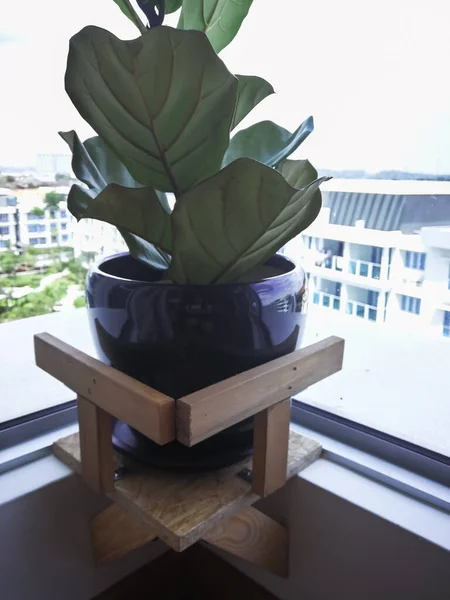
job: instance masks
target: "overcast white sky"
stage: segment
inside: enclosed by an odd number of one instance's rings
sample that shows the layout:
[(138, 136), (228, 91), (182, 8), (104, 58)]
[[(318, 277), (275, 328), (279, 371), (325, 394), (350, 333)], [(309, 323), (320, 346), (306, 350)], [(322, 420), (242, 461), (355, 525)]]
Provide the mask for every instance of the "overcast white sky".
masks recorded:
[[(272, 82), (278, 94), (260, 104), (250, 122), (268, 118), (292, 130), (311, 113), (315, 116), (316, 130), (298, 151), (297, 156), (307, 156), (318, 167), (337, 169), (399, 169), (450, 174), (450, 34), (450, 0), (313, 0), (255, 0), (250, 13), (237, 37), (221, 55), (232, 72), (261, 75)], [(57, 134), (58, 130), (75, 128), (83, 138), (91, 134), (73, 108), (63, 89), (63, 78), (69, 36), (87, 24), (101, 25), (123, 38), (135, 38), (135, 29), (120, 12), (112, 0), (0, 0), (0, 164), (34, 164), (36, 153), (66, 151)]]

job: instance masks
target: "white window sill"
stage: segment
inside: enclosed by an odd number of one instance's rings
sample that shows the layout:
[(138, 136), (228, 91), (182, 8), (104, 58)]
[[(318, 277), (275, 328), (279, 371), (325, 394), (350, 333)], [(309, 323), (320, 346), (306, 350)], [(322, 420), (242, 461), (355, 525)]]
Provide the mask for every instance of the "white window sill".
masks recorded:
[[(324, 456), (302, 472), (299, 477), (416, 535), (450, 552), (450, 497), (450, 489), (345, 445), (293, 424), (294, 430), (319, 440), (324, 446)], [(15, 460), (26, 461), (24, 453), (32, 451), (31, 462), (23, 464), (0, 475), (0, 505), (12, 501), (73, 474), (68, 468), (50, 454), (50, 444), (55, 440), (75, 431), (78, 427), (74, 425), (50, 433), (0, 453), (0, 463), (12, 465)], [(431, 505), (427, 498), (442, 504), (448, 510), (443, 510)]]

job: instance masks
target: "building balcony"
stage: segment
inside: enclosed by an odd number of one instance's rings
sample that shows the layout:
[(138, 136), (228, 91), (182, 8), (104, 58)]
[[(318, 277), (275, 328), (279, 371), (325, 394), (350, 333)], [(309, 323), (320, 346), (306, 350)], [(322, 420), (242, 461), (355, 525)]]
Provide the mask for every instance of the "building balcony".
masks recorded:
[(358, 259), (350, 259), (348, 262), (347, 272), (351, 274), (356, 275), (360, 277), (365, 277), (379, 280), (381, 273), (381, 265), (376, 263), (366, 261)]
[(374, 323), (377, 319), (377, 308), (367, 304), (352, 300), (348, 300), (346, 306), (346, 314), (360, 318), (365, 320), (374, 321)]
[(319, 290), (314, 292), (312, 300), (314, 305), (315, 304), (326, 308), (330, 308), (334, 310), (340, 310), (341, 301), (340, 297), (335, 295), (324, 292)]

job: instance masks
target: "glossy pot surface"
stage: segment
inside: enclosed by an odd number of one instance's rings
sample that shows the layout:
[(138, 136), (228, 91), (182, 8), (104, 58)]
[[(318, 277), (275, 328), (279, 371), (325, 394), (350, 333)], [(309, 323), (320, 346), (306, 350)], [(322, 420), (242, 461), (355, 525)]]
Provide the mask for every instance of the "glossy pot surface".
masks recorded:
[[(171, 397), (178, 398), (293, 351), (299, 346), (304, 329), (305, 279), (303, 270), (281, 255), (275, 255), (266, 264), (267, 268), (278, 274), (258, 282), (210, 285), (177, 285), (158, 281), (161, 274), (146, 267), (125, 253), (104, 259), (92, 267), (87, 277), (87, 304), (91, 330), (101, 360)], [(160, 447), (121, 421), (115, 421), (113, 441), (116, 448), (150, 465), (177, 470), (218, 468), (245, 458), (252, 453), (252, 420), (248, 419), (190, 448), (175, 442)]]

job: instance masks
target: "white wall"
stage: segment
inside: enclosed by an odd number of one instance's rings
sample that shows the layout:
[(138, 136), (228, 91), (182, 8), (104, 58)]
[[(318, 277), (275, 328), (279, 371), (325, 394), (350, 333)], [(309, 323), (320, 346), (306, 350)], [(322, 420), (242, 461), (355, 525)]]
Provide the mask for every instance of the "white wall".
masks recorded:
[[(448, 600), (450, 596), (450, 554), (439, 548), (371, 514), (300, 478), (294, 478), (286, 488), (260, 503), (260, 508), (275, 518), (290, 523), (291, 555), (290, 578), (285, 581), (235, 559), (229, 560), (284, 600)], [(28, 495), (0, 507), (0, 583), (2, 600), (87, 600), (127, 574), (160, 554), (164, 548), (160, 542), (156, 542), (106, 566), (97, 568), (93, 565), (89, 546), (88, 521), (106, 505), (105, 500), (91, 492), (76, 476), (72, 475)], [(11, 473), (0, 478), (0, 486), (6, 477), (11, 478)]]

